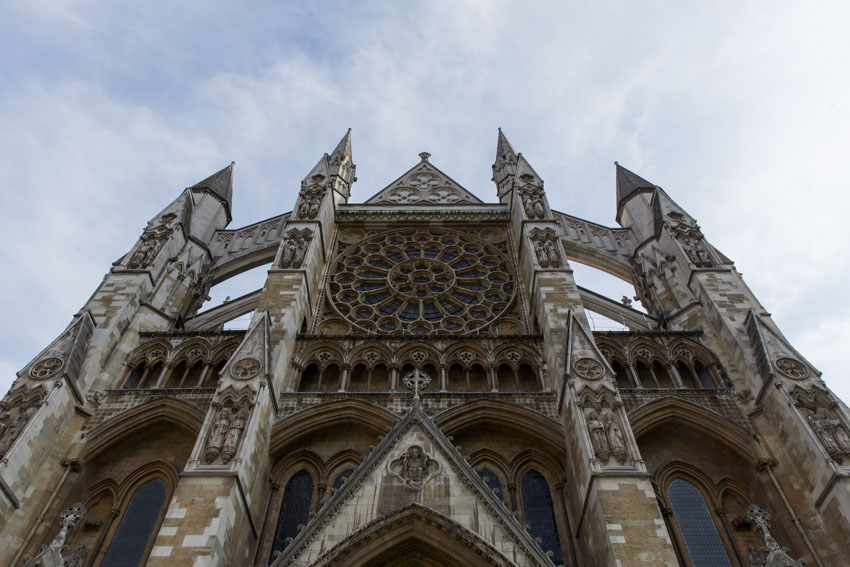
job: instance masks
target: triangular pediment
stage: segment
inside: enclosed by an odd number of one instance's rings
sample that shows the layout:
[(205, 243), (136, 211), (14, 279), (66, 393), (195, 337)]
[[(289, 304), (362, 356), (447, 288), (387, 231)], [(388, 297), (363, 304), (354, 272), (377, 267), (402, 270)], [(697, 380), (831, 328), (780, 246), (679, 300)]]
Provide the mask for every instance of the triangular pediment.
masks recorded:
[(467, 204), (479, 205), (484, 203), (478, 198), (428, 161), (429, 154), (423, 152), (420, 156), (423, 160), (365, 202), (367, 204), (396, 205), (444, 205)]
[(762, 317), (753, 310), (749, 310), (746, 321), (748, 334), (753, 346), (760, 374), (765, 382), (773, 377), (796, 380), (819, 380), (821, 373), (796, 350), (791, 346), (789, 342)]
[[(447, 546), (460, 534), (483, 555), (491, 557), (493, 565), (552, 566), (551, 561), (498, 498), (415, 401), (410, 410), (382, 440), (342, 486), (324, 505), (274, 562), (275, 566), (337, 565), (337, 558), (347, 556), (350, 547), (377, 529), (395, 533), (390, 524), (403, 528), (410, 524), (399, 520), (403, 516), (432, 517), (430, 521), (456, 527), (446, 539)], [(362, 565), (370, 565), (373, 557), (363, 558)]]

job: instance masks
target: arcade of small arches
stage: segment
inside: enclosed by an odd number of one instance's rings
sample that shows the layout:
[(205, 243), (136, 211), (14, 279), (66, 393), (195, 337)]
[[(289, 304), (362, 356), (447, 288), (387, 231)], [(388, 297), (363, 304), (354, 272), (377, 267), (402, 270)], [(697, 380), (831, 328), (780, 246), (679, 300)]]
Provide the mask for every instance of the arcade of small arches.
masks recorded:
[(717, 389), (726, 387), (721, 368), (709, 351), (694, 341), (684, 338), (667, 345), (647, 340), (636, 340), (625, 346), (611, 339), (617, 333), (600, 333), (595, 339), (600, 350), (615, 372), (617, 386), (621, 388), (664, 389)]
[(420, 346), (401, 350), (394, 354), (382, 344), (366, 345), (347, 355), (332, 343), (311, 348), (298, 357), (294, 365), (297, 377), (296, 392), (389, 392), (403, 389), (401, 378), (415, 370), (423, 371), (430, 379), (423, 392), (538, 392), (545, 389), (539, 356), (525, 346), (509, 345), (487, 356), (476, 344), (459, 344), (443, 355), (435, 349)]
[(239, 332), (233, 337), (214, 344), (202, 337), (193, 338), (176, 346), (164, 340), (153, 340), (142, 345), (128, 357), (125, 373), (121, 383), (121, 389), (146, 389), (163, 388), (167, 389), (188, 388), (215, 388), (221, 371), (239, 344), (243, 333)]

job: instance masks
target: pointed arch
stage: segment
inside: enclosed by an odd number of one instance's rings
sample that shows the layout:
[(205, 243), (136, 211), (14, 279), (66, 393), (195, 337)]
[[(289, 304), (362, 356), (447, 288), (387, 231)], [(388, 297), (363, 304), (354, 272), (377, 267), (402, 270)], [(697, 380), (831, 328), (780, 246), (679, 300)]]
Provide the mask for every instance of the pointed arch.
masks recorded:
[(195, 438), (199, 433), (205, 418), (205, 412), (196, 406), (177, 398), (167, 397), (162, 397), (143, 404), (118, 414), (95, 427), (87, 434), (88, 442), (82, 456), (83, 463), (88, 462), (117, 442), (126, 437), (159, 422), (165, 422), (172, 423)]
[[(371, 522), (358, 530), (310, 564), (316, 567), (344, 566), (349, 567), (371, 567), (384, 564), (395, 564), (407, 557), (417, 557), (421, 560), (430, 560), (432, 565), (444, 565), (454, 567), (507, 567), (515, 565), (492, 545), (482, 539), (476, 534), (446, 516), (419, 504), (413, 503)], [(374, 545), (375, 538), (380, 538), (382, 545)], [(307, 563), (295, 561), (295, 565)]]
[(714, 437), (747, 460), (754, 462), (759, 451), (749, 433), (740, 426), (733, 423), (719, 414), (687, 401), (672, 397), (665, 397), (635, 409), (629, 413), (629, 420), (636, 440), (640, 443), (640, 438), (657, 427), (673, 423), (683, 424)]
[(396, 424), (398, 418), (387, 410), (359, 400), (348, 399), (323, 404), (304, 410), (275, 423), (272, 428), (269, 452), (272, 456), (280, 451), (287, 445), (306, 435), (310, 435), (330, 426), (342, 424), (348, 424), (366, 429), (380, 435)]

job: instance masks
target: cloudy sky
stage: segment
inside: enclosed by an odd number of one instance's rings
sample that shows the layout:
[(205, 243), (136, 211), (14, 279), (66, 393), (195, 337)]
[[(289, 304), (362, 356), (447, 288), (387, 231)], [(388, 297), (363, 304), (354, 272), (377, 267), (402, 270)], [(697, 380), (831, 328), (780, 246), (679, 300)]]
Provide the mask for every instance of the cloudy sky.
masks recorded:
[[(358, 177), (352, 202), (364, 200), (418, 161), (418, 152), (431, 151), (431, 161), (487, 201), (496, 199), (490, 176), (499, 125), (544, 178), (552, 208), (614, 226), (614, 159), (659, 185), (697, 218), (709, 240), (731, 258), (785, 333), (845, 400), (850, 399), (850, 375), (843, 360), (850, 341), (850, 311), (845, 290), (850, 274), (843, 221), (850, 201), (845, 155), (850, 147), (850, 76), (848, 72), (850, 4), (843, 2), (565, 2), (322, 2), (284, 3), (32, 1), (4, 3), (0, 10), (0, 160), (5, 238), (0, 249), (2, 316), (0, 323), (0, 388), (5, 390), (16, 372), (60, 332), (98, 284), (112, 262), (130, 249), (147, 221), (183, 189), (236, 160), (233, 228), (292, 209), (301, 179), (351, 126)], [(580, 286), (596, 283), (608, 294), (619, 298), (623, 287), (583, 270), (576, 273)], [(259, 286), (254, 273), (215, 292), (238, 295)]]

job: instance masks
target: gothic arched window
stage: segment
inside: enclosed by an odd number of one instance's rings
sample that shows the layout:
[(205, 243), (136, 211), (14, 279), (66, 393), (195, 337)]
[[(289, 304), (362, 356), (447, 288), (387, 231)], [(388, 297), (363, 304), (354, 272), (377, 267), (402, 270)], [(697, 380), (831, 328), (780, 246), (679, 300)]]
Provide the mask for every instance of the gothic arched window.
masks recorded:
[(354, 471), (354, 468), (349, 467), (339, 473), (334, 480), (332, 487), (333, 491), (338, 491), (343, 485), (347, 478), (349, 478)]
[(668, 497), (678, 529), (682, 536), (686, 549), (682, 550), (683, 555), (689, 556), (694, 567), (731, 567), (726, 550), (704, 498), (698, 489), (687, 481), (680, 479), (674, 479), (668, 487)]
[(306, 525), (308, 521), (313, 492), (314, 480), (307, 470), (302, 469), (291, 476), (285, 487), (269, 559), (269, 564), (273, 561), (275, 552), (284, 550), (287, 545), (286, 539), (295, 537), (299, 531), (299, 525)]
[(477, 470), (479, 475), (485, 483), (494, 493), (500, 500), (504, 501), (504, 495), (502, 482), (498, 475), (488, 468), (481, 468)]
[(165, 483), (159, 479), (153, 479), (144, 484), (133, 494), (102, 562), (101, 567), (129, 567), (141, 565), (144, 561), (166, 500), (167, 492)]
[(531, 468), (522, 476), (521, 483), (522, 500), (525, 523), (530, 526), (529, 532), (533, 537), (542, 539), (541, 546), (543, 550), (553, 552), (552, 560), (557, 565), (562, 564), (564, 560), (556, 525), (553, 504), (548, 483), (541, 473)]

